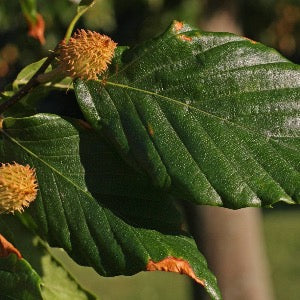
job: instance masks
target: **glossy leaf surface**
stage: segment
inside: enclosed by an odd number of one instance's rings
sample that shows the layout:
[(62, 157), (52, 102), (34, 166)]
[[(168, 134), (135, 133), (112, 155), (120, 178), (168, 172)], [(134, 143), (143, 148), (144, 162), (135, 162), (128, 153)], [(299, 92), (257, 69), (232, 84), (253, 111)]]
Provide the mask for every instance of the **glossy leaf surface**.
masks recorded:
[[(38, 197), (28, 210), (27, 222), (45, 239), (53, 246), (63, 247), (78, 263), (91, 266), (103, 276), (130, 275), (147, 269), (150, 262), (157, 263), (167, 258), (186, 262), (186, 273), (203, 283), (208, 292), (215, 300), (220, 298), (215, 279), (208, 269), (204, 258), (199, 252), (193, 239), (180, 230), (181, 224), (177, 211), (168, 197), (150, 186), (145, 176), (128, 168), (103, 140), (103, 139), (83, 122), (72, 121), (48, 114), (42, 114), (22, 119), (8, 118), (4, 120), (3, 130), (4, 142), (4, 161), (15, 161), (21, 164), (28, 164), (35, 168), (39, 185)], [(175, 271), (173, 263), (170, 267), (164, 266), (165, 270)]]
[(156, 186), (170, 191), (175, 195), (196, 203), (237, 208), (252, 206), (270, 206), (279, 201), (290, 203), (300, 203), (299, 144), (300, 67), (290, 62), (275, 51), (251, 40), (226, 33), (208, 33), (193, 29), (183, 23), (175, 21), (164, 34), (135, 48), (124, 51), (102, 81), (76, 81), (75, 88), (79, 105), (90, 124), (106, 136), (130, 165), (148, 175)]
[(37, 11), (37, 5), (36, 0), (19, 0), (24, 16), (28, 24), (29, 29), (28, 34), (28, 35), (33, 37), (34, 38), (39, 40), (41, 44), (45, 43), (44, 33), (45, 27), (45, 23), (43, 17)]

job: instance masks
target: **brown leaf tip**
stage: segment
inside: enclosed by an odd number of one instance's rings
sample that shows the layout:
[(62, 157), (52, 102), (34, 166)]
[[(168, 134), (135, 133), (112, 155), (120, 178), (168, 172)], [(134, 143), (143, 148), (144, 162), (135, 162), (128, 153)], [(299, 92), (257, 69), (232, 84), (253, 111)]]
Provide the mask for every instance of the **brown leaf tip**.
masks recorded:
[(13, 164), (2, 164), (0, 168), (0, 213), (13, 213), (16, 211), (22, 212), (24, 209), (24, 207), (28, 207), (31, 202), (34, 201), (37, 195), (37, 184), (35, 170), (28, 165), (24, 166), (14, 162)]
[(0, 258), (2, 257), (6, 257), (12, 253), (16, 254), (19, 259), (23, 258), (22, 257), (22, 256), (18, 249), (17, 249), (9, 242), (0, 234)]
[(192, 37), (182, 34), (180, 35), (179, 36), (179, 37), (181, 40), (189, 42), (192, 41)]
[(99, 75), (106, 71), (114, 55), (114, 52), (117, 44), (109, 37), (90, 30), (86, 31), (82, 29), (76, 32), (69, 40), (67, 44), (66, 41), (62, 41), (58, 51), (59, 55), (58, 57), (62, 68), (66, 75), (75, 78), (87, 79), (88, 80), (92, 79), (97, 80)]
[(174, 26), (175, 31), (178, 32), (181, 30), (182, 30), (183, 26), (184, 26), (183, 22), (177, 21), (175, 21), (173, 26)]
[(244, 38), (253, 44), (257, 44), (257, 42), (249, 38), (245, 37)]
[(186, 260), (177, 258), (170, 256), (158, 262), (154, 262), (153, 260), (149, 260), (148, 265), (147, 263), (146, 270), (149, 271), (158, 271), (173, 272), (181, 274), (184, 274), (190, 277), (198, 283), (204, 286), (205, 284), (204, 280), (199, 279), (194, 272), (190, 265)]
[(40, 14), (37, 14), (36, 18), (36, 22), (31, 23), (33, 22), (28, 21), (29, 30), (28, 31), (28, 35), (38, 40), (42, 45), (45, 44), (45, 39), (44, 35), (45, 27), (45, 22), (43, 18)]

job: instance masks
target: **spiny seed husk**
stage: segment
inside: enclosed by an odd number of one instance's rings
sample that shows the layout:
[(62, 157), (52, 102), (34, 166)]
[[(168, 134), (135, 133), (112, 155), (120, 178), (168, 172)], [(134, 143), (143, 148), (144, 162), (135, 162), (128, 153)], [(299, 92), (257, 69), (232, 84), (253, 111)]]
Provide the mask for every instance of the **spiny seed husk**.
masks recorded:
[(102, 35), (93, 31), (86, 31), (82, 29), (76, 32), (69, 40), (68, 43), (62, 41), (59, 47), (59, 56), (60, 66), (65, 74), (73, 78), (78, 78), (90, 80), (90, 79), (97, 80), (99, 75), (103, 73), (108, 67), (114, 55), (114, 51), (117, 45), (112, 39), (105, 35)]
[(0, 213), (12, 213), (16, 211), (22, 212), (24, 209), (24, 207), (28, 207), (31, 202), (34, 201), (37, 195), (37, 183), (36, 179), (35, 170), (28, 165), (24, 166), (16, 163), (11, 164), (7, 163), (8, 164), (2, 164), (0, 168)]

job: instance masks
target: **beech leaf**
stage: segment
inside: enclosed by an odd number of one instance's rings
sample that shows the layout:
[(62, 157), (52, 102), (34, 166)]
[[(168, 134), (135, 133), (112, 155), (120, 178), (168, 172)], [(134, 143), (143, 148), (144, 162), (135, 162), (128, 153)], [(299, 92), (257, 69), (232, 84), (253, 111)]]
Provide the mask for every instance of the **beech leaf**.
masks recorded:
[(182, 22), (175, 21), (165, 33), (136, 47), (124, 51), (100, 81), (75, 81), (75, 90), (79, 104), (88, 122), (111, 142), (127, 163), (147, 175), (157, 187), (170, 191), (174, 195), (195, 203), (233, 208), (271, 206), (280, 201), (288, 203), (300, 203), (300, 138), (299, 106), (300, 102), (300, 67), (290, 62), (273, 49), (234, 34), (202, 32)]
[(182, 268), (182, 263), (178, 263), (177, 267), (167, 267), (165, 271), (174, 271), (186, 274), (203, 285), (213, 299), (220, 299), (215, 277), (210, 273), (204, 258), (198, 250), (194, 240), (181, 230), (180, 217), (171, 200), (167, 195), (149, 185), (146, 176), (133, 170), (124, 164), (122, 160), (100, 136), (82, 121), (71, 120), (48, 114), (40, 114), (26, 118), (4, 118), (2, 131), (4, 139), (3, 149), (5, 161), (15, 161), (21, 164), (28, 164), (35, 169), (38, 183), (38, 197), (26, 211), (25, 218), (27, 223), (44, 239), (48, 241), (50, 245), (64, 248), (77, 263), (93, 267), (100, 274), (104, 276), (129, 275), (148, 270), (150, 261), (157, 263), (169, 258), (183, 262), (187, 268)]

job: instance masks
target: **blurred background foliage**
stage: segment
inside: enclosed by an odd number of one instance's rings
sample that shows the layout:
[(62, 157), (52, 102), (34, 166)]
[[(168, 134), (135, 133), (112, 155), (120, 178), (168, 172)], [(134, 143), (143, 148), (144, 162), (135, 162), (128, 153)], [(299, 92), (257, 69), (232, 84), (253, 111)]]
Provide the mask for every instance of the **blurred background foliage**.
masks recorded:
[[(300, 0), (259, 0), (255, 1), (239, 0), (128, 0), (124, 1), (112, 0), (97, 0), (95, 6), (86, 13), (76, 26), (102, 32), (109, 35), (121, 45), (132, 45), (138, 42), (149, 38), (163, 31), (173, 19), (184, 20), (195, 26), (200, 26), (210, 14), (216, 10), (229, 5), (233, 7), (245, 36), (264, 43), (277, 49), (295, 62), (300, 62)], [(42, 15), (46, 24), (45, 36), (46, 42), (43, 46), (36, 40), (27, 35), (27, 24), (21, 10), (19, 1), (8, 1), (0, 0), (0, 89), (12, 80), (20, 69), (26, 65), (38, 59), (47, 55), (49, 49), (53, 49), (62, 38), (76, 8), (77, 0), (57, 0), (47, 1), (37, 0), (38, 10)]]
[[(209, 17), (216, 11), (225, 7), (233, 9), (238, 22), (245, 36), (271, 46), (296, 63), (300, 63), (300, 0), (259, 0), (255, 1), (239, 0), (128, 0), (124, 1), (112, 0), (97, 0), (95, 6), (86, 13), (76, 26), (108, 34), (120, 45), (131, 45), (144, 40), (163, 32), (173, 19), (184, 20), (193, 25), (201, 28)], [(45, 20), (45, 44), (41, 45), (39, 41), (27, 35), (28, 29), (26, 21), (21, 10), (19, 1), (0, 0), (0, 92), (13, 80), (18, 72), (25, 66), (46, 56), (64, 36), (67, 27), (75, 12), (77, 0), (53, 0), (49, 1), (37, 0), (38, 10)], [(264, 216), (264, 225), (267, 249), (271, 267), (277, 299), (285, 299), (294, 300), (299, 299), (300, 291), (300, 264), (297, 258), (300, 252), (299, 235), (300, 222), (298, 209), (279, 209), (267, 210)], [(158, 276), (151, 274), (139, 274), (131, 278), (110, 279), (104, 278), (99, 279), (90, 269), (76, 266), (64, 257), (64, 262), (75, 271), (75, 276), (84, 281), (86, 286), (105, 299), (117, 300), (122, 299), (192, 299), (191, 284), (190, 279), (174, 274), (162, 274)], [(54, 103), (58, 103), (60, 95), (56, 94)]]

